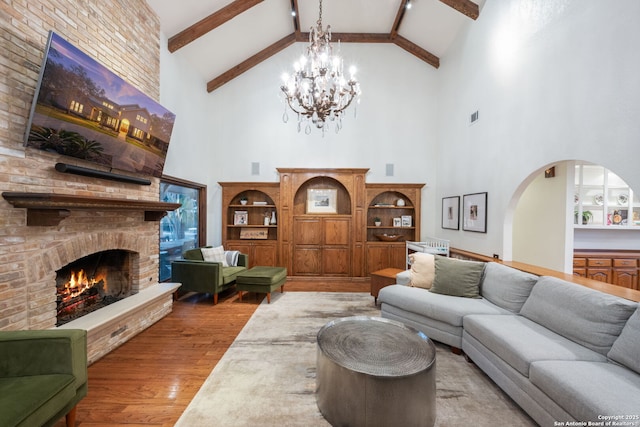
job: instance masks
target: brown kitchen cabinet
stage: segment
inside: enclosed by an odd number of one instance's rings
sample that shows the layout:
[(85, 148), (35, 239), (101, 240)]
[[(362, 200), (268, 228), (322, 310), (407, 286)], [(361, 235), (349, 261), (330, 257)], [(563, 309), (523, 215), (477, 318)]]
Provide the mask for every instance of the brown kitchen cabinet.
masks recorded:
[(573, 273), (576, 275), (636, 290), (640, 289), (639, 279), (640, 267), (640, 252), (636, 251), (592, 251), (582, 250), (574, 252), (573, 269)]

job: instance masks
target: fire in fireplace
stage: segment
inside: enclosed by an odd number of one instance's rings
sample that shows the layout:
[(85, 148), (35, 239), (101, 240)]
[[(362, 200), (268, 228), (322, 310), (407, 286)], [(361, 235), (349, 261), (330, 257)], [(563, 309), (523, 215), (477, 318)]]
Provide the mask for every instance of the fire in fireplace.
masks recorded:
[(105, 306), (120, 300), (132, 294), (130, 263), (130, 257), (129, 252), (122, 250), (107, 250), (87, 256), (71, 263), (57, 271), (56, 281), (57, 295), (56, 301), (57, 305), (57, 322), (55, 326), (59, 326)]

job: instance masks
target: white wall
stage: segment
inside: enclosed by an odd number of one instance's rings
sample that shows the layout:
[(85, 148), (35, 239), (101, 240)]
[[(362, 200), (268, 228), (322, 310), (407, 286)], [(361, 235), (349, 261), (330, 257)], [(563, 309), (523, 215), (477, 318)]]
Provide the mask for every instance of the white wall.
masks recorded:
[[(205, 92), (206, 82), (196, 81), (186, 66), (180, 64), (180, 51), (161, 56), (161, 102), (177, 114), (176, 132), (172, 139), (165, 173), (208, 184), (210, 198), (208, 243), (220, 241), (220, 209), (218, 181), (277, 181), (276, 167), (369, 167), (368, 182), (427, 182), (423, 195), (423, 236), (450, 238), (452, 246), (485, 254), (511, 255), (511, 231), (503, 226), (511, 222), (519, 186), (536, 170), (562, 160), (578, 159), (598, 163), (614, 171), (633, 188), (640, 192), (640, 145), (637, 140), (640, 130), (640, 81), (637, 77), (640, 61), (636, 48), (640, 39), (640, 28), (635, 22), (640, 14), (640, 1), (619, 0), (614, 3), (597, 0), (496, 0), (486, 2), (478, 19), (458, 38), (450, 55), (442, 58), (438, 71), (395, 46), (382, 44), (342, 44), (343, 57), (358, 66), (363, 95), (357, 119), (347, 116), (340, 135), (297, 134), (293, 116), (285, 126), (281, 119), (284, 108), (279, 95), (280, 75), (288, 71), (305, 46), (300, 43), (290, 47), (213, 92)], [(488, 230), (487, 234), (440, 229), (441, 197), (488, 191)], [(395, 177), (384, 176), (386, 162), (395, 164)], [(260, 162), (261, 176), (251, 176), (251, 162)], [(470, 127), (468, 123), (470, 113), (479, 110), (480, 120)], [(548, 242), (558, 242), (559, 236), (548, 234)]]
[[(307, 46), (298, 42), (209, 94), (205, 89), (206, 82), (193, 82), (188, 70), (179, 63), (179, 52), (171, 55), (167, 53), (162, 57), (162, 101), (179, 116), (172, 139), (165, 173), (207, 184), (210, 199), (208, 229), (208, 243), (218, 243), (221, 238), (219, 181), (279, 181), (276, 167), (300, 167), (323, 168), (358, 167), (370, 168), (366, 182), (405, 182), (428, 183), (423, 193), (424, 224), (434, 223), (432, 187), (435, 177), (435, 144), (437, 108), (437, 70), (394, 45), (342, 44), (341, 49), (346, 64), (355, 63), (363, 94), (355, 119), (349, 110), (339, 135), (332, 131), (324, 136), (316, 130), (310, 135), (297, 132), (296, 119), (290, 112), (288, 124), (282, 122), (284, 107), (280, 93), (282, 72), (292, 72), (294, 63)], [(251, 162), (260, 162), (260, 176), (251, 175)], [(394, 164), (394, 177), (385, 176), (386, 163)]]
[[(573, 228), (572, 224), (568, 224), (566, 207), (567, 193), (567, 163), (563, 162), (555, 166), (555, 178), (545, 178), (544, 171), (539, 171), (533, 181), (529, 184), (520, 197), (513, 218), (513, 260), (561, 271), (565, 271), (565, 249), (567, 245), (571, 246), (572, 242), (556, 238), (552, 239), (544, 236), (565, 236), (568, 227)], [(572, 166), (569, 171), (572, 183), (574, 170)]]
[[(453, 246), (485, 254), (510, 254), (509, 230), (503, 230), (503, 225), (513, 213), (512, 198), (520, 185), (530, 174), (546, 165), (563, 160), (580, 159), (600, 164), (614, 171), (633, 188), (640, 189), (639, 145), (640, 81), (637, 76), (640, 65), (640, 56), (635, 53), (640, 34), (636, 19), (640, 14), (640, 2), (628, 0), (612, 3), (599, 0), (512, 0), (486, 2), (477, 21), (457, 41), (453, 53), (442, 60), (439, 74), (441, 81), (438, 150), (437, 198), (484, 191), (488, 192), (488, 234), (438, 230), (438, 236), (451, 239)], [(480, 121), (468, 126), (469, 114), (479, 110)], [(545, 236), (551, 245), (563, 237), (549, 233)]]
[(218, 179), (218, 168), (216, 160), (219, 156), (217, 146), (208, 142), (208, 135), (212, 133), (211, 121), (208, 112), (208, 95), (206, 91), (206, 82), (191, 70), (189, 66), (167, 50), (167, 38), (161, 34), (161, 44), (160, 103), (177, 115), (170, 143), (163, 174), (207, 185), (207, 203), (209, 207), (207, 211), (207, 243), (217, 243), (221, 239), (212, 231), (219, 227), (221, 215), (219, 204), (219, 189), (216, 183)]

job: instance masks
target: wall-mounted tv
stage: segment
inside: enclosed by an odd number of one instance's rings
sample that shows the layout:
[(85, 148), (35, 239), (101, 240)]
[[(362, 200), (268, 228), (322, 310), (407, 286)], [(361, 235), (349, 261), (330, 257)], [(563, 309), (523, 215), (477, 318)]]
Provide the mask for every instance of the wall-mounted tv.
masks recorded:
[(55, 33), (50, 32), (25, 136), (25, 146), (32, 147), (81, 159), (115, 169), (159, 177), (161, 176), (175, 120), (175, 115)]

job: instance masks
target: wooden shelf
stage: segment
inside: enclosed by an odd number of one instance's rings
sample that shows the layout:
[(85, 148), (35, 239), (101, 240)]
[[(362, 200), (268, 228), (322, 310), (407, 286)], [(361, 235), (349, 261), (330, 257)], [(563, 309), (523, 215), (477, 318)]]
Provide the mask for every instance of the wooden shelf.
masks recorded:
[(167, 212), (179, 208), (182, 204), (156, 201), (148, 201), (124, 199), (93, 197), (47, 193), (2, 192), (2, 196), (16, 208), (27, 208), (27, 226), (57, 226), (61, 220), (69, 216), (71, 210), (88, 210), (92, 211), (115, 210), (145, 211), (145, 221), (159, 221)]

